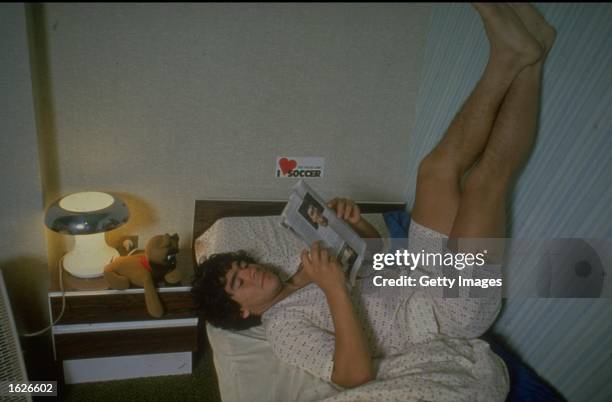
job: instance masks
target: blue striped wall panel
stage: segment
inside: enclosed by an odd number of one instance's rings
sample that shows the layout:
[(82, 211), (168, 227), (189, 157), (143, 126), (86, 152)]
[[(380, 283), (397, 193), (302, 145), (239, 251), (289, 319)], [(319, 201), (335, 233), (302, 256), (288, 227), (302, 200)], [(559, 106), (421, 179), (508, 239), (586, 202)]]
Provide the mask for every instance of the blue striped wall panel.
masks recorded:
[[(587, 239), (612, 239), (612, 4), (535, 3), (537, 7), (558, 30), (556, 44), (546, 63), (543, 78), (540, 128), (534, 151), (517, 183), (511, 199), (508, 218), (512, 237), (519, 239), (545, 239), (567, 237), (579, 237)], [(570, 401), (610, 401), (612, 393), (612, 299), (586, 300), (564, 299), (543, 299), (510, 297), (495, 327), (526, 362), (551, 383)], [(468, 4), (434, 4), (433, 8), (415, 126), (412, 133), (408, 167), (410, 173), (406, 196), (410, 205), (413, 201), (418, 163), (437, 143), (453, 117), (480, 77), (488, 57), (488, 43), (478, 15)], [(528, 285), (529, 277), (519, 272), (531, 268), (519, 257), (510, 260), (506, 269), (506, 282), (519, 287)], [(611, 265), (609, 252), (607, 262), (608, 271)]]

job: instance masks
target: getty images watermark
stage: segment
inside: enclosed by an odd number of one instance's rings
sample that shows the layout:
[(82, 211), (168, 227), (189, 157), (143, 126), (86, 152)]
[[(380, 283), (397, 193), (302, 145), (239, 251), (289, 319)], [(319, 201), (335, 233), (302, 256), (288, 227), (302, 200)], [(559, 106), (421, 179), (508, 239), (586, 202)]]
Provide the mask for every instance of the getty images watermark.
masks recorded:
[(420, 288), (435, 289), (441, 297), (494, 297), (502, 291), (503, 297), (550, 298), (606, 298), (612, 296), (612, 278), (609, 274), (612, 266), (612, 239), (586, 239), (572, 238), (550, 239), (471, 239), (452, 244), (440, 239), (430, 239), (425, 248), (422, 244), (410, 244), (408, 239), (385, 239), (385, 249), (370, 254), (369, 259), (360, 269), (359, 276), (374, 288)]

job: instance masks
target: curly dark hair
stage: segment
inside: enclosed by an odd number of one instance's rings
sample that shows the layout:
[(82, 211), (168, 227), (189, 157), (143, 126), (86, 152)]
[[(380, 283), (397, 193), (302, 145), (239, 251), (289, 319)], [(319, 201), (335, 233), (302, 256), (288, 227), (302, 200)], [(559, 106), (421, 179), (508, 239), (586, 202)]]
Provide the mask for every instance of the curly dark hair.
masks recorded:
[(217, 327), (234, 330), (245, 330), (261, 323), (260, 317), (252, 314), (246, 318), (242, 317), (240, 304), (231, 299), (225, 290), (226, 280), (225, 276), (235, 262), (257, 263), (246, 251), (241, 250), (236, 252), (214, 254), (197, 266), (191, 292), (195, 302), (196, 314), (204, 320)]

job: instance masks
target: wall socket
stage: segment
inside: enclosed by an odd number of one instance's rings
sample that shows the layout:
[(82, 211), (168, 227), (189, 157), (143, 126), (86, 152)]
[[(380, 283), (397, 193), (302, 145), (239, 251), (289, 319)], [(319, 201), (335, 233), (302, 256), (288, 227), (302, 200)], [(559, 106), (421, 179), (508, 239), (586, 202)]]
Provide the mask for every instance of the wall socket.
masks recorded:
[(127, 255), (131, 251), (138, 248), (138, 241), (139, 235), (129, 235), (127, 236), (123, 236), (119, 239), (119, 243), (117, 249), (121, 255)]

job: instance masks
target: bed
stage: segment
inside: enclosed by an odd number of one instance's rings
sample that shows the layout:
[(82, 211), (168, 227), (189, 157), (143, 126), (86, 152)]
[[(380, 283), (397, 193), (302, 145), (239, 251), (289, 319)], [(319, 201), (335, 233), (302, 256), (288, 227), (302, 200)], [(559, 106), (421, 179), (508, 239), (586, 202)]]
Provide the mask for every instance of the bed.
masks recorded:
[[(337, 393), (336, 388), (304, 371), (278, 361), (274, 356), (261, 326), (245, 331), (233, 332), (219, 329), (206, 324), (206, 333), (213, 352), (213, 358), (219, 382), (220, 391), (223, 401), (283, 401), (318, 400)], [(279, 215), (286, 203), (281, 201), (218, 201), (198, 200), (195, 205), (194, 226), (194, 246), (196, 261), (205, 254), (202, 237), (216, 222), (215, 233), (227, 237), (233, 219), (241, 217), (271, 217)], [(264, 219), (260, 221), (253, 219), (247, 224), (253, 232), (273, 233), (282, 237), (281, 243), (285, 247), (279, 260), (269, 246), (269, 239), (255, 238), (256, 245), (236, 242), (223, 248), (223, 239), (213, 238), (211, 247), (217, 252), (228, 251), (234, 246), (247, 249), (252, 252), (256, 248), (264, 250), (254, 254), (263, 259), (270, 260), (277, 266), (290, 266), (297, 262), (297, 253), (294, 261), (283, 257), (292, 253), (292, 249), (300, 249), (304, 246), (283, 228), (275, 227), (273, 219)], [(361, 210), (375, 223), (379, 230), (386, 230), (381, 213), (405, 209), (405, 205), (398, 203), (360, 203)]]
[[(331, 399), (336, 400), (372, 400), (380, 391), (400, 393), (409, 379), (386, 381), (377, 380), (352, 390), (343, 390), (300, 369), (286, 364), (276, 359), (261, 326), (244, 331), (227, 331), (205, 324), (206, 335), (211, 348), (223, 401), (306, 401)], [(197, 200), (195, 206), (193, 246), (196, 262), (213, 253), (245, 249), (261, 260), (266, 261), (281, 269), (282, 275), (288, 277), (292, 274), (291, 267), (297, 267), (299, 251), (304, 247), (301, 242), (279, 225), (279, 215), (286, 203), (281, 201), (243, 201)], [(405, 205), (400, 203), (360, 203), (361, 211), (385, 238), (396, 237), (407, 225), (405, 219), (401, 226), (396, 228), (388, 218), (398, 211), (405, 211)], [(505, 357), (511, 378), (518, 371), (523, 379), (527, 379), (532, 390), (540, 390), (542, 385), (534, 375), (525, 375), (526, 371), (517, 359), (512, 360), (512, 368)], [(525, 394), (520, 394), (520, 399), (512, 398), (512, 389), (508, 401), (531, 400), (557, 400), (544, 393), (539, 393), (536, 399), (525, 399)], [(409, 355), (390, 363), (403, 366), (411, 359)], [(503, 356), (504, 350), (495, 344), (497, 354)]]

